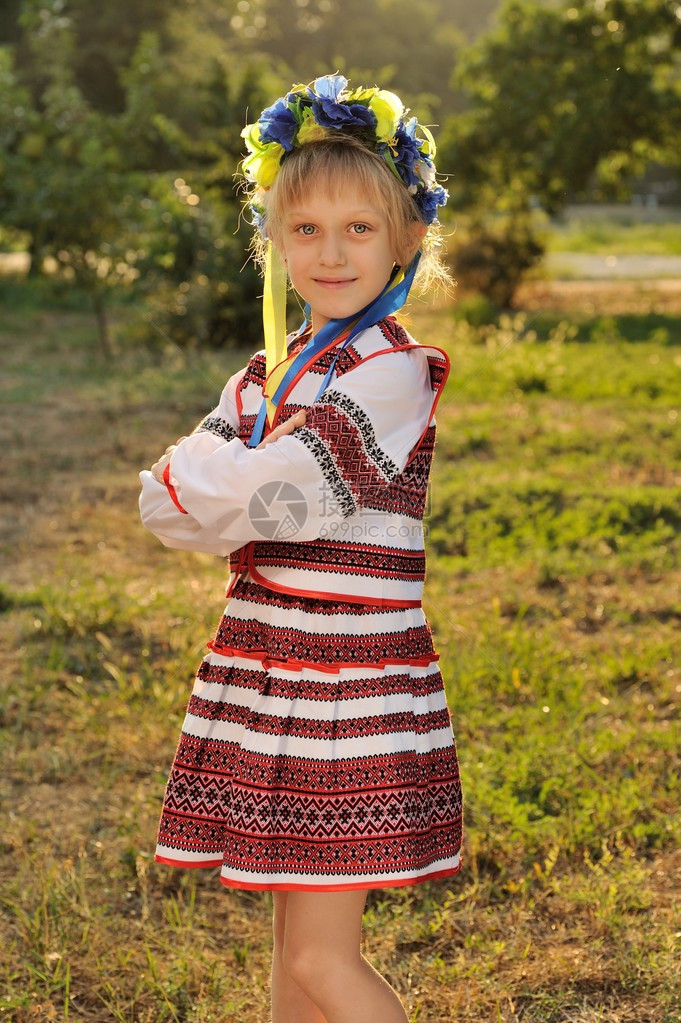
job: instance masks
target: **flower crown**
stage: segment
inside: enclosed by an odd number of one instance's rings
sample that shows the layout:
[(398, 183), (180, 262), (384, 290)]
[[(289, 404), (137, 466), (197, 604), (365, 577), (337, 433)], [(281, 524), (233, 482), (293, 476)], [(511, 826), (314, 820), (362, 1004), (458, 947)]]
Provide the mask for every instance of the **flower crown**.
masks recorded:
[(272, 185), (287, 154), (305, 144), (333, 137), (334, 132), (342, 132), (357, 138), (365, 147), (381, 156), (388, 167), (406, 186), (425, 224), (430, 225), (437, 217), (437, 208), (446, 204), (449, 193), (437, 182), (434, 161), (436, 148), (432, 133), (413, 117), (407, 119), (408, 111), (394, 93), (376, 88), (347, 90), (348, 80), (339, 74), (319, 77), (310, 85), (298, 85), (262, 112), (258, 121), (246, 126), (241, 133), (250, 154), (242, 161), (242, 170), (246, 178), (256, 186), (250, 200), (254, 224), (262, 231), (265, 210), (258, 197)]

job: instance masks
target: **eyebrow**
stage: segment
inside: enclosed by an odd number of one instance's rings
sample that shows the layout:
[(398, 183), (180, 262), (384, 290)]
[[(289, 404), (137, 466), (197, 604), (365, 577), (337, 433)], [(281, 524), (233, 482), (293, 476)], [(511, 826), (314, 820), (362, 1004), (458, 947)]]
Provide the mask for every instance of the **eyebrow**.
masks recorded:
[[(375, 208), (368, 208), (364, 209), (358, 209), (349, 211), (348, 216), (350, 219), (355, 217), (369, 215), (380, 215), (381, 211)], [(293, 218), (302, 218), (309, 217), (310, 215), (309, 211), (301, 211), (294, 210), (286, 212), (285, 216)]]

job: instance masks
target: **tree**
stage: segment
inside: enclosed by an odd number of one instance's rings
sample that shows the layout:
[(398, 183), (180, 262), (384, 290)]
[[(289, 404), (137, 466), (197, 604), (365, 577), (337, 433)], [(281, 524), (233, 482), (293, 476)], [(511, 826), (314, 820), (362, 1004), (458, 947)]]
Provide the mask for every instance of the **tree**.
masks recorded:
[[(96, 109), (111, 113), (120, 113), (125, 109), (126, 96), (119, 77), (119, 69), (129, 66), (142, 34), (153, 32), (165, 47), (165, 28), (169, 13), (174, 9), (186, 6), (186, 0), (117, 0), (116, 4), (94, 3), (87, 0), (10, 0), (5, 0), (0, 35), (0, 41), (7, 40), (16, 44), (16, 64), (26, 76), (38, 80), (48, 69), (34, 64), (35, 52), (30, 36), (52, 30), (56, 17), (67, 23), (74, 42), (71, 58), (73, 80), (86, 101)], [(30, 19), (30, 34), (27, 30), (27, 14)]]
[(49, 268), (51, 281), (64, 280), (88, 294), (96, 313), (101, 349), (110, 355), (107, 309), (110, 293), (123, 290), (162, 293), (163, 305), (156, 317), (161, 327), (182, 342), (226, 343), (252, 339), (260, 333), (253, 325), (259, 281), (251, 267), (240, 273), (244, 260), (244, 231), (236, 238), (240, 213), (232, 182), (240, 149), (239, 124), (223, 123), (232, 113), (227, 99), (238, 105), (241, 118), (253, 81), (247, 72), (233, 81), (222, 67), (207, 83), (215, 104), (203, 122), (200, 96), (191, 134), (162, 110), (167, 106), (167, 63), (154, 34), (141, 35), (129, 66), (119, 69), (118, 77), (125, 100), (122, 112), (101, 110), (87, 100), (75, 80), (72, 56), (76, 44), (71, 21), (64, 13), (62, 0), (26, 0), (22, 20), (30, 42), (33, 72), (22, 83), (7, 51), (0, 51), (0, 221), (29, 235), (33, 274)]
[[(29, 8), (25, 11), (36, 59), (44, 57), (45, 85), (35, 102), (28, 87), (20, 85), (7, 53), (2, 53), (2, 99), (0, 105), (0, 148), (4, 171), (0, 197), (0, 215), (3, 223), (29, 233), (33, 273), (41, 273), (46, 260), (50, 261), (52, 275), (71, 281), (90, 296), (97, 318), (101, 348), (110, 354), (106, 296), (111, 289), (132, 283), (139, 275), (137, 264), (145, 252), (140, 242), (151, 228), (144, 211), (149, 179), (144, 167), (144, 155), (147, 148), (168, 149), (160, 124), (154, 126), (155, 139), (148, 138), (148, 113), (141, 98), (146, 87), (132, 69), (129, 84), (131, 102), (125, 115), (108, 115), (90, 107), (73, 81), (71, 66), (73, 40), (67, 19), (62, 18), (58, 3), (53, 6), (51, 19), (45, 17), (46, 8)], [(148, 39), (145, 45), (147, 60), (153, 60), (153, 46)], [(40, 24), (31, 23), (36, 14)]]
[[(198, 33), (207, 48), (230, 54), (232, 59), (265, 54), (271, 69), (269, 77), (274, 79), (274, 89), (267, 92), (268, 101), (288, 88), (292, 82), (306, 82), (319, 75), (339, 71), (355, 82), (396, 90), (407, 104), (417, 110), (422, 121), (432, 115), (438, 122), (453, 106), (450, 82), (457, 48), (464, 43), (457, 12), (470, 7), (468, 0), (419, 0), (417, 6), (410, 0), (304, 0), (199, 0), (192, 0), (190, 19), (173, 16), (176, 32)], [(483, 9), (488, 12), (499, 0), (484, 0)]]
[(453, 207), (470, 211), (475, 230), (484, 231), (484, 222), (493, 214), (504, 217), (509, 231), (526, 232), (532, 206), (539, 205), (551, 215), (560, 211), (568, 200), (592, 194), (601, 197), (625, 194), (628, 182), (652, 161), (678, 168), (681, 148), (681, 80), (679, 74), (681, 27), (677, 0), (568, 0), (568, 5), (554, 10), (526, 0), (510, 0), (501, 12), (498, 28), (478, 41), (464, 59), (456, 78), (468, 97), (468, 111), (448, 121), (441, 138), (440, 166), (451, 173), (449, 188)]

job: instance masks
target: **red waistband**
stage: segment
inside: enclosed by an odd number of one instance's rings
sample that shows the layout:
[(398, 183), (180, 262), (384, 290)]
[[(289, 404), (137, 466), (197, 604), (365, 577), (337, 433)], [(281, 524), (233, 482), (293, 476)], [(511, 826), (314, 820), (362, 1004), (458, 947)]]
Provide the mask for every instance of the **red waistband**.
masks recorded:
[(382, 670), (389, 665), (406, 665), (416, 667), (426, 667), (439, 660), (439, 654), (434, 653), (415, 658), (390, 658), (382, 659), (376, 662), (335, 662), (331, 664), (323, 664), (303, 660), (272, 657), (268, 655), (266, 650), (245, 650), (224, 645), (211, 641), (207, 645), (210, 650), (220, 656), (251, 659), (258, 660), (266, 670), (273, 668), (281, 668), (285, 670), (299, 671), (306, 667), (322, 673), (336, 674), (342, 668), (377, 669)]

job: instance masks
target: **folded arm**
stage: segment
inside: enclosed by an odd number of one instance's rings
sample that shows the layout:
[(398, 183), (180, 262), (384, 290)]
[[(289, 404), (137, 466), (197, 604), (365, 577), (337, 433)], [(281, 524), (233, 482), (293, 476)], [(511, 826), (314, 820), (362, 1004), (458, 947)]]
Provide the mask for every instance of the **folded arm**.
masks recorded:
[(250, 450), (237, 437), (227, 438), (215, 431), (202, 429), (181, 441), (168, 455), (169, 480), (180, 508), (175, 506), (167, 488), (142, 472), (143, 492), (140, 503), (144, 523), (166, 545), (227, 555), (250, 541), (264, 539), (262, 515), (263, 503), (272, 516), (285, 514), (288, 500), (298, 500), (296, 542), (317, 539), (362, 506), (363, 497), (376, 487), (387, 486), (403, 471), (411, 451), (430, 422), (433, 400), (425, 354), (417, 350), (381, 354), (345, 374), (307, 410), (305, 425)]

